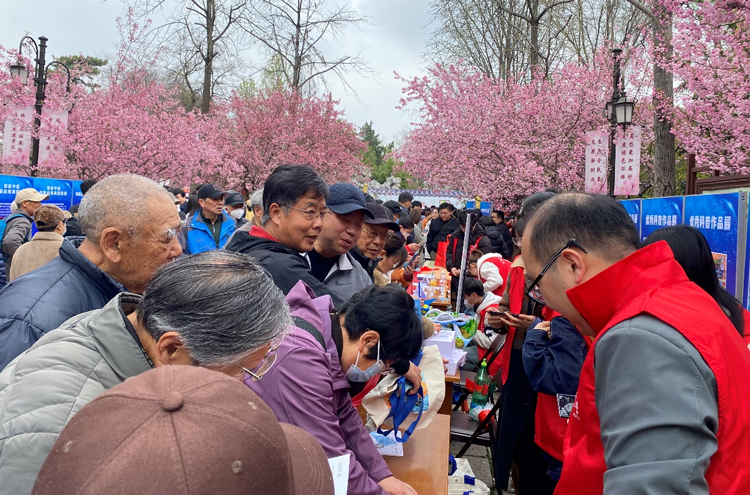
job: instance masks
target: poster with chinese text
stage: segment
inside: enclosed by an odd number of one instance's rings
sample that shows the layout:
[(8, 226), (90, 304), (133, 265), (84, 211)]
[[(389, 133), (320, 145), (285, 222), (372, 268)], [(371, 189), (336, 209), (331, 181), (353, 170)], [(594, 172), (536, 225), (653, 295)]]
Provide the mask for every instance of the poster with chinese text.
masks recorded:
[(585, 165), (585, 193), (607, 194), (607, 186), (608, 142), (608, 132), (604, 130), (586, 132)]
[(34, 115), (34, 107), (30, 106), (26, 107), (18, 107), (15, 111), (5, 122), (4, 130), (3, 153), (3, 162), (18, 165), (25, 165), (29, 162), (31, 143), (31, 133)]
[[(47, 161), (52, 157), (59, 156), (64, 156), (64, 147), (58, 143), (57, 135), (63, 129), (67, 129), (68, 119), (68, 112), (64, 110), (52, 112), (48, 114), (45, 112), (43, 124), (40, 131), (40, 140), (39, 163), (41, 164)], [(51, 125), (51, 128), (46, 127)]]
[(642, 129), (641, 126), (632, 126), (625, 129), (624, 136), (620, 138), (616, 145), (615, 178), (614, 194), (617, 196), (625, 196), (638, 195), (640, 187), (639, 174), (640, 176), (640, 164), (641, 142)]

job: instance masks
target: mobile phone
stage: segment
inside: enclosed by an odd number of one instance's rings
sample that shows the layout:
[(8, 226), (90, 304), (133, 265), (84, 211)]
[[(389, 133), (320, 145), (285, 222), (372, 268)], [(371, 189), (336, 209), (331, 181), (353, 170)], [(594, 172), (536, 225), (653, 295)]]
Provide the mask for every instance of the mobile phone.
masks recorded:
[(411, 258), (407, 264), (412, 265), (415, 260), (419, 254), (419, 251), (417, 251)]
[(516, 318), (520, 318), (520, 314), (515, 314), (508, 312), (503, 312), (506, 314), (512, 317)]

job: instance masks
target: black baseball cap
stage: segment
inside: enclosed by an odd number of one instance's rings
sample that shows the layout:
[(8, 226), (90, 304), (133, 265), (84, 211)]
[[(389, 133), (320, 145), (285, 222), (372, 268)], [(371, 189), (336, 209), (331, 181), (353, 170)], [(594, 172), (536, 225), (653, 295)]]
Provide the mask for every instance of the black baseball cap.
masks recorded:
[(329, 194), (326, 200), (327, 207), (332, 211), (338, 214), (343, 215), (357, 211), (363, 211), (366, 218), (373, 218), (372, 214), (367, 208), (364, 193), (354, 185), (346, 183), (336, 183), (329, 186)]
[(402, 205), (395, 201), (389, 200), (382, 205), (387, 208), (395, 215), (404, 216), (408, 216), (409, 213)]
[(229, 206), (244, 205), (245, 201), (243, 195), (237, 192), (227, 193), (225, 200), (225, 204)]
[(226, 194), (225, 192), (215, 188), (213, 184), (205, 184), (199, 189), (197, 194), (199, 199), (204, 199), (208, 198), (215, 199)]
[(371, 213), (372, 219), (365, 218), (365, 223), (373, 225), (387, 225), (389, 229), (396, 232), (400, 231), (400, 227), (393, 219), (388, 209), (387, 209), (382, 205), (374, 203), (367, 203), (366, 206), (367, 210)]

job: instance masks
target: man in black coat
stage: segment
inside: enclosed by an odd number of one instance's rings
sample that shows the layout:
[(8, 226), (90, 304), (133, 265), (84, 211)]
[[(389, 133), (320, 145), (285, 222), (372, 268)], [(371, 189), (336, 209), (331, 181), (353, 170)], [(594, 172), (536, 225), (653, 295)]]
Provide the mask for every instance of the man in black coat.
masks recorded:
[(445, 241), (450, 234), (459, 229), (459, 221), (452, 215), (455, 209), (452, 204), (446, 202), (439, 204), (439, 217), (430, 221), (430, 228), (427, 237), (427, 242), (426, 246), (431, 258), (435, 259), (438, 247), (438, 243)]
[(505, 215), (503, 211), (499, 210), (495, 210), (491, 213), (491, 217), (503, 239), (506, 244), (512, 253), (513, 246), (512, 241), (512, 236), (508, 227), (505, 222)]
[(248, 233), (242, 232), (234, 236), (224, 249), (231, 251), (246, 253), (257, 259), (270, 274), (276, 286), (286, 295), (302, 279), (312, 290), (316, 296), (331, 295), (326, 286), (315, 277), (311, 271), (307, 253), (311, 251), (323, 227), (323, 217), (329, 213), (326, 204), (329, 189), (323, 179), (309, 166), (297, 165), (283, 165), (276, 168), (269, 176), (264, 186), (262, 228), (254, 224)]
[(487, 253), (491, 252), (492, 246), (490, 238), (486, 234), (486, 229), (477, 221), (481, 214), (479, 210), (461, 210), (458, 215), (459, 228), (448, 237), (448, 244), (446, 252), (446, 269), (451, 272), (451, 299), (454, 310), (458, 311), (457, 301), (457, 297), (460, 275), (460, 270), (462, 262), (463, 246), (468, 214), (473, 214), (467, 254), (477, 249), (483, 253)]

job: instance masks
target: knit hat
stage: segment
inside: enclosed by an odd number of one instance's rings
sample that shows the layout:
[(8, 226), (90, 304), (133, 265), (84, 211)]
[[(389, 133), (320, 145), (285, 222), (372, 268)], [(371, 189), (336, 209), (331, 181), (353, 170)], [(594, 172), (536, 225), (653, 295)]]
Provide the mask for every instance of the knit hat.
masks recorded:
[(34, 221), (39, 231), (45, 231), (54, 230), (65, 218), (63, 210), (56, 206), (48, 204), (42, 204), (36, 211), (34, 215)]
[(271, 410), (259, 397), (240, 381), (218, 372), (188, 365), (164, 365), (129, 379), (106, 392), (81, 409), (64, 428), (41, 469), (32, 493), (42, 495), (102, 494), (115, 495), (154, 493), (164, 495), (189, 493), (195, 495), (310, 494), (334, 494), (332, 475), (323, 448), (310, 434), (294, 426), (279, 423)]

